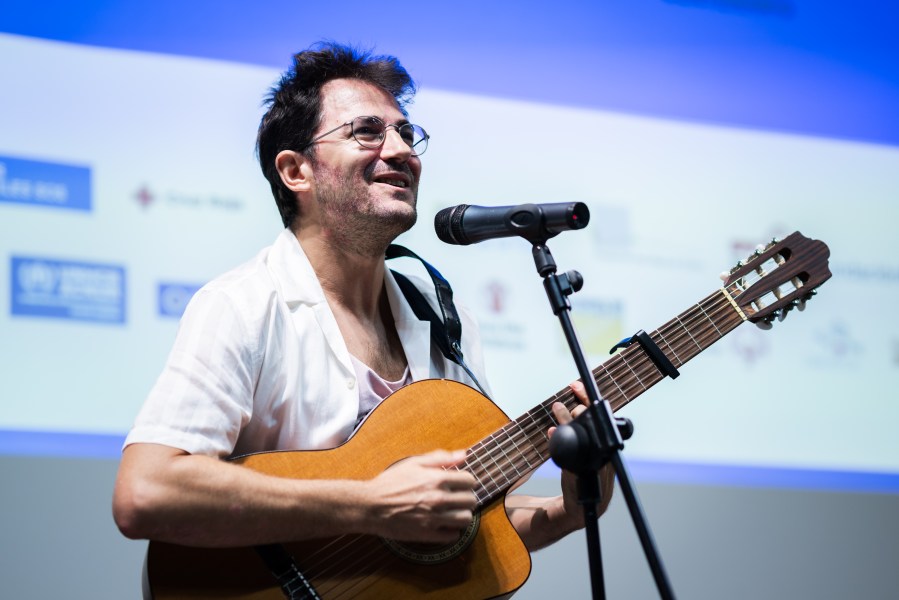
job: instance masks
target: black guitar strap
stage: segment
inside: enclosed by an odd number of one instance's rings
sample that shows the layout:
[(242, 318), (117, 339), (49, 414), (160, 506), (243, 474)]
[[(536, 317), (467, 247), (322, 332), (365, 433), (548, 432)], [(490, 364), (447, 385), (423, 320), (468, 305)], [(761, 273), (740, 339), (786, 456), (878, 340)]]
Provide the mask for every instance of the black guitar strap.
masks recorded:
[(285, 597), (289, 600), (322, 600), (316, 590), (300, 570), (293, 558), (282, 544), (267, 544), (254, 547), (258, 555), (278, 583)]
[(408, 257), (419, 260), (424, 266), (432, 280), (442, 317), (438, 316), (417, 287), (406, 277), (395, 270), (391, 270), (408, 303), (419, 320), (430, 322), (431, 339), (445, 357), (463, 368), (484, 396), (489, 396), (464, 361), (461, 345), (461, 322), (452, 299), (453, 293), (449, 283), (438, 270), (412, 251), (398, 244), (391, 244), (387, 249), (386, 258)]

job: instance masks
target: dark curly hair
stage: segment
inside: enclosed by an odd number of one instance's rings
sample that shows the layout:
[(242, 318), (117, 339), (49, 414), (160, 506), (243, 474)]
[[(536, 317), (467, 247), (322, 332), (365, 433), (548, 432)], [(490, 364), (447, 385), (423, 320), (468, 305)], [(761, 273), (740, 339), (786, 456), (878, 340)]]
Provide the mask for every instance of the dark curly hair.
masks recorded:
[[(256, 152), (264, 175), (269, 182), (285, 227), (290, 227), (298, 216), (297, 204), (293, 193), (282, 182), (275, 166), (275, 157), (283, 150), (298, 150), (307, 146), (320, 124), (321, 112), (321, 88), (330, 80), (344, 78), (358, 79), (376, 85), (392, 95), (401, 111), (406, 115), (405, 106), (410, 102), (416, 91), (415, 84), (405, 69), (394, 56), (373, 56), (371, 52), (332, 42), (321, 42), (293, 56), (293, 65), (270, 91), (264, 102), (267, 110), (262, 119), (257, 133)], [(303, 151), (306, 156), (313, 157), (314, 147), (308, 147)]]

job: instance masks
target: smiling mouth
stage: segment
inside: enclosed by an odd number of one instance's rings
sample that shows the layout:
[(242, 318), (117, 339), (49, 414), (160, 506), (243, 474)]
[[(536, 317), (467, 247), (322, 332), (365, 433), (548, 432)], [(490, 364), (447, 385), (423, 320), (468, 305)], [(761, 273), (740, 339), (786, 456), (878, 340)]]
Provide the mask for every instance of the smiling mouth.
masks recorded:
[(407, 181), (400, 179), (388, 178), (380, 179), (375, 182), (384, 184), (392, 186), (405, 189), (409, 187), (409, 183)]

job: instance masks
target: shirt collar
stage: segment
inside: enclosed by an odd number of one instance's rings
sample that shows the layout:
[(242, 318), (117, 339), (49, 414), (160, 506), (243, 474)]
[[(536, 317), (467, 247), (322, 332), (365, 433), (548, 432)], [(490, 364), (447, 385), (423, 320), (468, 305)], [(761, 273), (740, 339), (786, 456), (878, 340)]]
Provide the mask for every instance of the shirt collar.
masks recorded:
[[(286, 303), (292, 308), (300, 304), (326, 304), (326, 299), (319, 281), (297, 238), (290, 229), (284, 229), (271, 247), (268, 257), (268, 265)], [(385, 268), (385, 286), (398, 334), (404, 349), (413, 379), (418, 380), (428, 378), (430, 374), (430, 323), (419, 320), (405, 298), (389, 268)]]
[(325, 302), (325, 297), (319, 281), (297, 238), (289, 228), (285, 228), (274, 242), (270, 249), (267, 261), (268, 267), (280, 287), (281, 295), (290, 307), (298, 304), (316, 304)]

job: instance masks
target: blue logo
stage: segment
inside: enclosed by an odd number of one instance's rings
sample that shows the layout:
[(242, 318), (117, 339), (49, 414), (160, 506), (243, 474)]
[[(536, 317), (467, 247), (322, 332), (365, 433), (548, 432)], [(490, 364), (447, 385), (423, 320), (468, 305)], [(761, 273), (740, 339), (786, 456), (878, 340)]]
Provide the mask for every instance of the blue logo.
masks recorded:
[(55, 163), (43, 162), (0, 156), (0, 202), (16, 203), (63, 209), (91, 211), (91, 172), (89, 168)]
[(158, 288), (158, 311), (160, 316), (177, 318), (181, 317), (188, 303), (193, 296), (202, 286), (198, 284), (159, 283)]
[(125, 269), (119, 266), (66, 261), (44, 258), (13, 256), (11, 262), (11, 315), (32, 316), (120, 324), (125, 323)]

